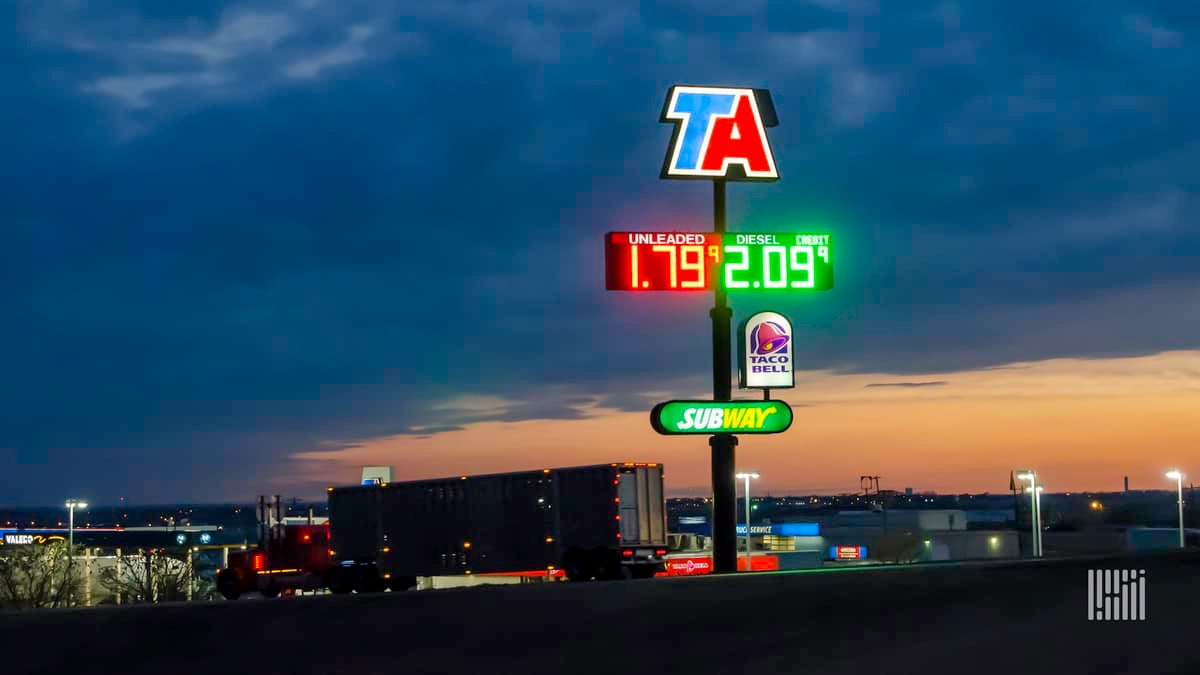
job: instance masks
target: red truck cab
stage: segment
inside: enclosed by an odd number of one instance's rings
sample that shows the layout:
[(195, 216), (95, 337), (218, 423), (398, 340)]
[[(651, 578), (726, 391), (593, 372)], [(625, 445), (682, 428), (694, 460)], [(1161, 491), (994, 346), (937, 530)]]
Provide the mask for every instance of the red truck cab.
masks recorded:
[(329, 547), (330, 529), (328, 522), (320, 524), (280, 525), (273, 530), (266, 544), (229, 554), (228, 566), (217, 573), (217, 590), (228, 599), (235, 599), (244, 593), (257, 592), (268, 598), (297, 590), (315, 590), (326, 587), (333, 567)]

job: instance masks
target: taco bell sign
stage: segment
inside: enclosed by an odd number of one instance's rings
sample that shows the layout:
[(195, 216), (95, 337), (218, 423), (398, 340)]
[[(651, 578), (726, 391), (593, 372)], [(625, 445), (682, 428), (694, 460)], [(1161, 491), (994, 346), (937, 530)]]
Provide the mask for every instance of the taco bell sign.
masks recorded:
[(740, 387), (769, 389), (794, 387), (793, 355), (794, 351), (792, 326), (789, 320), (781, 314), (774, 312), (760, 312), (753, 315), (741, 324), (738, 334)]

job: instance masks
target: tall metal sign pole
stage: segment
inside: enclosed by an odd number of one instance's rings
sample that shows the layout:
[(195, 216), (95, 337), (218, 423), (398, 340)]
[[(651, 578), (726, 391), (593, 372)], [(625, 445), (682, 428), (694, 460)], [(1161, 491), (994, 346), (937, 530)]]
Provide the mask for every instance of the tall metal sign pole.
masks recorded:
[[(713, 434), (709, 439), (711, 451), (711, 474), (713, 493), (713, 514), (712, 519), (714, 572), (735, 572), (737, 567), (735, 449), (738, 441), (734, 434)], [(714, 305), (710, 312), (712, 327), (713, 359), (713, 400), (723, 402), (732, 400), (731, 310), (728, 305), (727, 292), (721, 283), (716, 284)], [(726, 184), (724, 179), (713, 180), (713, 207), (714, 231), (721, 236), (726, 232)]]
[[(700, 179), (713, 181), (713, 208), (714, 230), (719, 238), (726, 232), (726, 180), (774, 181), (780, 177), (764, 129), (778, 124), (769, 93), (765, 90), (675, 85), (668, 92), (660, 121), (674, 124), (675, 128), (660, 177), (664, 179)], [(735, 460), (736, 436), (728, 432), (710, 436), (713, 501), (713, 556), (715, 573), (734, 572), (737, 568)], [(713, 400), (732, 401), (731, 310), (728, 306), (725, 286), (718, 281), (715, 285), (715, 302), (710, 312), (713, 344)]]

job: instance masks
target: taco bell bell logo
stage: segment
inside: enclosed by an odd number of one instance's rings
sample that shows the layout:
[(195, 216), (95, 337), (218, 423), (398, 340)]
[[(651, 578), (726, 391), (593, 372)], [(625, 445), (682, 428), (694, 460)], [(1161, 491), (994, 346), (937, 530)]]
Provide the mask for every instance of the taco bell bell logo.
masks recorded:
[(754, 356), (765, 356), (775, 354), (786, 354), (790, 337), (787, 329), (774, 322), (763, 321), (753, 328), (751, 335), (751, 351)]
[(743, 322), (739, 331), (739, 353), (740, 386), (744, 388), (794, 388), (794, 374), (792, 358), (792, 327), (790, 321), (782, 315), (774, 312), (759, 312)]

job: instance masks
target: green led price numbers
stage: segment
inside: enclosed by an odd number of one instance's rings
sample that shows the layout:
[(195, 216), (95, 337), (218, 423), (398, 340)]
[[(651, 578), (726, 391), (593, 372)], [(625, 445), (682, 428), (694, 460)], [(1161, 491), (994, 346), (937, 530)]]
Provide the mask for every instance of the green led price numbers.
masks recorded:
[(723, 236), (723, 267), (721, 280), (726, 290), (827, 290), (833, 287), (833, 277), (830, 234), (763, 234), (729, 233)]

